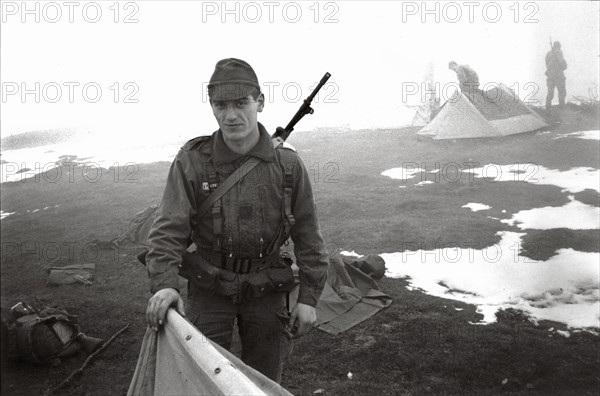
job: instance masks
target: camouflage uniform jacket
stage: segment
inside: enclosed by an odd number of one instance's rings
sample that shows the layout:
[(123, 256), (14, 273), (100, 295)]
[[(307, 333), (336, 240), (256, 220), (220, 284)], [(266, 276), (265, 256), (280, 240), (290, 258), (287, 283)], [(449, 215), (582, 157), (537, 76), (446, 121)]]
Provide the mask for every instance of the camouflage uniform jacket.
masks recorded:
[[(274, 246), (277, 232), (283, 220), (283, 188), (284, 172), (278, 151), (292, 149), (279, 147), (274, 150), (269, 135), (263, 126), (258, 123), (260, 135), (258, 144), (246, 155), (236, 154), (227, 148), (220, 130), (207, 137), (198, 137), (187, 142), (176, 155), (168, 174), (166, 186), (156, 219), (150, 232), (148, 242), (150, 246), (147, 261), (152, 293), (164, 288), (178, 288), (178, 267), (190, 239), (203, 249), (218, 249), (222, 253), (239, 258), (256, 258), (274, 251), (279, 252), (279, 246)], [(293, 177), (291, 209), (295, 222), (290, 231), (299, 272), (300, 285), (298, 301), (315, 307), (325, 284), (328, 261), (324, 242), (319, 229), (317, 214), (308, 173), (301, 159), (294, 150), (284, 156), (293, 159), (292, 170)], [(240, 166), (247, 156), (254, 156), (262, 161), (221, 198), (220, 237), (215, 232), (215, 219), (210, 211), (196, 222), (196, 210), (211, 191), (210, 172), (221, 183)]]

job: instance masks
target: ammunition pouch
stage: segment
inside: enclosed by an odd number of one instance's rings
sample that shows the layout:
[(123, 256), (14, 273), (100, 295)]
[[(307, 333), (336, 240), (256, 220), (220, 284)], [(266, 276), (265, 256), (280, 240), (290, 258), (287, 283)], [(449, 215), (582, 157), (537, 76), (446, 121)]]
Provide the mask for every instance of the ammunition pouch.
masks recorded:
[(286, 292), (295, 288), (296, 282), (291, 265), (291, 258), (281, 258), (278, 254), (261, 259), (238, 259), (209, 251), (199, 251), (201, 252), (188, 253), (184, 255), (179, 274), (209, 294), (230, 297), (234, 303), (239, 303), (252, 300), (272, 292)]
[(199, 254), (186, 252), (183, 257), (182, 263), (179, 269), (179, 275), (198, 285), (202, 289), (206, 291), (211, 295), (216, 293), (221, 271), (216, 266), (208, 265)]

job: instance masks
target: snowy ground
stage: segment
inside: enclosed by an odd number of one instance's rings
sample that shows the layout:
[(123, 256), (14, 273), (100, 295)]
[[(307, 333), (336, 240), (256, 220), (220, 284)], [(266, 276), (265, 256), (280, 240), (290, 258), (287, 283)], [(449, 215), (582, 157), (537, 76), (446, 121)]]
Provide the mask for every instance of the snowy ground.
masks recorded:
[[(58, 177), (64, 177), (68, 175), (58, 175), (54, 170), (61, 164), (70, 164), (84, 165), (84, 171), (88, 171), (92, 179), (100, 168), (107, 169), (114, 167), (132, 166), (160, 161), (172, 161), (181, 146), (181, 143), (165, 143), (148, 146), (143, 142), (118, 145), (113, 142), (99, 139), (93, 141), (74, 141), (37, 147), (3, 151), (1, 155), (1, 183), (20, 181), (34, 177), (45, 177), (49, 182)], [(47, 176), (40, 176), (47, 172)]]
[[(600, 254), (562, 249), (548, 261), (538, 261), (519, 256), (522, 239), (528, 229), (551, 229), (555, 228), (600, 229), (600, 209), (577, 201), (569, 194), (570, 202), (562, 207), (536, 208), (513, 213), (511, 219), (497, 221), (517, 226), (524, 233), (500, 232), (501, 241), (496, 245), (481, 250), (454, 248), (438, 249), (429, 251), (419, 250), (383, 254), (389, 277), (410, 277), (412, 287), (421, 289), (430, 294), (475, 304), (484, 316), (483, 324), (495, 321), (494, 313), (501, 308), (513, 307), (529, 312), (533, 319), (550, 319), (566, 323), (573, 327), (600, 327), (599, 265)], [(131, 163), (137, 164), (172, 160), (181, 144), (175, 143), (151, 147), (136, 145), (109, 148), (103, 143), (68, 142), (54, 145), (2, 152), (2, 183), (22, 180), (33, 177), (66, 163), (84, 164), (90, 168), (104, 168)], [(533, 164), (518, 164), (506, 165), (488, 164), (478, 168), (468, 169), (470, 177), (486, 179), (493, 182), (511, 182), (520, 181), (533, 184), (560, 186), (565, 193), (574, 194), (589, 188), (600, 192), (600, 170), (582, 167), (561, 171)], [(439, 175), (439, 169), (427, 170), (416, 167), (388, 169), (381, 174), (404, 182), (423, 172)], [(598, 139), (598, 131), (568, 133), (564, 137), (588, 139)], [(486, 203), (470, 203), (462, 206), (475, 212), (491, 209)], [(425, 188), (433, 181), (422, 181), (413, 185)], [(14, 213), (1, 212), (1, 219)]]
[(558, 139), (572, 137), (583, 139), (596, 140), (600, 140), (600, 131), (598, 130), (590, 130), (588, 131), (579, 131), (570, 133), (562, 134), (554, 138), (554, 139)]
[[(481, 324), (494, 322), (497, 309), (515, 308), (527, 312), (533, 320), (552, 320), (565, 323), (572, 328), (600, 328), (600, 254), (564, 249), (558, 250), (556, 255), (545, 261), (540, 261), (520, 256), (523, 237), (529, 229), (545, 230), (559, 228), (586, 230), (600, 229), (600, 208), (577, 201), (570, 195), (569, 202), (562, 207), (546, 207), (520, 211), (512, 214), (511, 219), (502, 220), (488, 216), (501, 222), (518, 227), (524, 233), (508, 232), (498, 232), (502, 240), (497, 244), (480, 250), (460, 247), (429, 250), (409, 250), (402, 252), (381, 254), (386, 263), (387, 277), (409, 277), (411, 288), (418, 288), (431, 295), (457, 300), (476, 305), (484, 317)], [(485, 178), (493, 182), (510, 182), (521, 181), (533, 184), (560, 186), (566, 194), (573, 194), (589, 189), (600, 192), (600, 170), (587, 167), (580, 167), (562, 171), (533, 164), (518, 164), (506, 165), (488, 164), (482, 167), (467, 170), (473, 178)], [(385, 170), (381, 174), (404, 182), (422, 172), (433, 173), (420, 168), (408, 167)], [(567, 134), (563, 137), (590, 139), (598, 139), (598, 131), (586, 131)], [(488, 204), (469, 202), (462, 207), (476, 212), (491, 209)], [(420, 182), (417, 186), (428, 184)]]

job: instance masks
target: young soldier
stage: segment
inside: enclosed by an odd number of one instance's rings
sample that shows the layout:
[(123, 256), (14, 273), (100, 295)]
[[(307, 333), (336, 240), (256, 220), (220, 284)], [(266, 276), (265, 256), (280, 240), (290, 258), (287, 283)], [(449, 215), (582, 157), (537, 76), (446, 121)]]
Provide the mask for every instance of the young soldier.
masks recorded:
[[(184, 305), (178, 290), (178, 268), (191, 239), (197, 247), (201, 263), (193, 281), (188, 284), (187, 316), (202, 333), (223, 347), (230, 349), (234, 322), (237, 318), (242, 347), (242, 361), (276, 381), (281, 381), (282, 363), (291, 350), (291, 342), (285, 334), (286, 324), (295, 337), (305, 334), (316, 321), (315, 307), (324, 285), (328, 263), (323, 239), (320, 233), (311, 185), (306, 168), (296, 152), (282, 144), (275, 148), (267, 131), (257, 120), (257, 114), (264, 109), (264, 100), (256, 74), (249, 64), (239, 59), (230, 58), (218, 61), (208, 87), (210, 103), (220, 129), (209, 136), (192, 139), (183, 146), (172, 163), (162, 201), (148, 241), (150, 249), (146, 258), (153, 296), (149, 299), (146, 315), (148, 324), (156, 330), (164, 323), (166, 310), (172, 306), (184, 315)], [(278, 315), (286, 310), (286, 293), (279, 288), (287, 280), (274, 280), (269, 268), (282, 267), (280, 248), (289, 235), (293, 239), (300, 280), (298, 300), (285, 324)], [(249, 158), (259, 159), (259, 164), (221, 197), (204, 216), (197, 218), (197, 209), (212, 192)], [(214, 280), (210, 279), (211, 267), (220, 267), (220, 273)], [(259, 285), (264, 279), (275, 281), (265, 287)], [(237, 280), (243, 281), (239, 288), (235, 290)]]

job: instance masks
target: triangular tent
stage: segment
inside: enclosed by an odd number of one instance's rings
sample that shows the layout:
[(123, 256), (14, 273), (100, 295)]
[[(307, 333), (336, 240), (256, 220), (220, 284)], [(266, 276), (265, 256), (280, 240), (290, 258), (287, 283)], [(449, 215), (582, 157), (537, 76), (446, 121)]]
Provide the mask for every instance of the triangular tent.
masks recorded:
[(433, 62), (429, 62), (425, 72), (421, 86), (425, 88), (425, 92), (428, 93), (426, 100), (418, 106), (412, 121), (412, 126), (426, 126), (436, 115), (440, 109), (440, 100), (435, 93), (436, 92), (433, 71)]
[(547, 122), (540, 116), (528, 107), (505, 86), (501, 83), (498, 88), (493, 88), (485, 92), (481, 91), (474, 93), (472, 102), (458, 90), (450, 100), (445, 103), (437, 116), (426, 126), (420, 130), (417, 134), (430, 136), (434, 139), (454, 139), (504, 136), (532, 131), (548, 126)]

